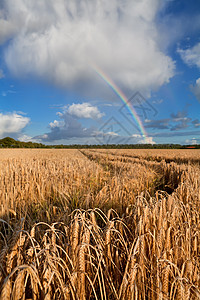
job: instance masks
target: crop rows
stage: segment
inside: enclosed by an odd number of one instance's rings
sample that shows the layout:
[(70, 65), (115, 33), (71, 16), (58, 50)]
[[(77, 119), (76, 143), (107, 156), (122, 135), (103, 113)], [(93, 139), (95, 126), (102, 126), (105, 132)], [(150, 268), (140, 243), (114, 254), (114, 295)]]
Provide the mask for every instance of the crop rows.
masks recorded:
[(127, 150), (1, 150), (0, 173), (0, 299), (137, 299), (200, 299), (200, 170), (198, 160), (200, 152), (183, 152), (179, 155), (173, 151), (163, 152)]

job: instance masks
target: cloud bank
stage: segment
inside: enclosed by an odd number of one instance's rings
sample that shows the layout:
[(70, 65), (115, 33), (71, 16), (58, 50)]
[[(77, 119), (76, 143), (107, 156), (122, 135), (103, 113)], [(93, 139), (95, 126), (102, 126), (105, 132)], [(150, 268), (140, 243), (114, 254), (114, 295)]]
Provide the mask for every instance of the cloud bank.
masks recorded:
[(87, 138), (95, 136), (95, 129), (90, 127), (91, 128), (84, 128), (78, 120), (83, 118), (90, 119), (100, 119), (104, 114), (99, 111), (98, 107), (92, 105), (86, 102), (85, 103), (73, 104), (66, 108), (64, 106), (63, 112), (58, 112), (59, 120), (55, 120), (49, 124), (50, 132), (44, 134), (40, 136), (35, 137), (35, 139), (39, 139), (43, 142), (51, 142), (61, 140), (66, 140), (74, 138)]
[(2, 138), (8, 135), (16, 135), (18, 134), (29, 124), (30, 120), (28, 117), (25, 117), (16, 113), (5, 114), (1, 113), (0, 114), (0, 138)]
[(190, 126), (190, 122), (194, 127), (198, 127), (198, 123), (199, 123), (198, 119), (192, 121), (192, 119), (188, 117), (188, 115), (187, 111), (183, 110), (184, 111), (178, 111), (176, 114), (172, 113), (169, 118), (162, 119), (158, 120), (153, 120), (145, 119), (145, 125), (144, 123), (145, 128), (150, 128), (154, 130), (156, 129), (159, 130), (163, 130), (167, 129), (171, 131), (177, 131), (188, 128)]
[(5, 53), (5, 59), (8, 69), (16, 76), (28, 76), (33, 75), (49, 81), (59, 86), (68, 88), (83, 87), (88, 90), (97, 85), (100, 80), (93, 69), (93, 63), (103, 70), (124, 89), (129, 90), (135, 89), (149, 91), (157, 88), (169, 81), (174, 74), (175, 65), (171, 58), (161, 51), (158, 40), (159, 36), (156, 23), (156, 16), (159, 11), (161, 0), (95, 0), (91, 1), (83, 0), (61, 0), (57, 1), (51, 0), (36, 1), (16, 0), (2, 0), (0, 7), (0, 43), (4, 43), (9, 40)]

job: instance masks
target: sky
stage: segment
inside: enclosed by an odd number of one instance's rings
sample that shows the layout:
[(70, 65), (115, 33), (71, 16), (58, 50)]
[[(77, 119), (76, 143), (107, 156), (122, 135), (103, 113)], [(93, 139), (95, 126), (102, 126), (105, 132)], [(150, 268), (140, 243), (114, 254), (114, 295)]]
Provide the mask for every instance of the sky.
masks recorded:
[(200, 144), (200, 0), (56, 0), (0, 0), (0, 138), (9, 136), (22, 141), (40, 142), (46, 144), (126, 144), (145, 143), (158, 144), (163, 143)]

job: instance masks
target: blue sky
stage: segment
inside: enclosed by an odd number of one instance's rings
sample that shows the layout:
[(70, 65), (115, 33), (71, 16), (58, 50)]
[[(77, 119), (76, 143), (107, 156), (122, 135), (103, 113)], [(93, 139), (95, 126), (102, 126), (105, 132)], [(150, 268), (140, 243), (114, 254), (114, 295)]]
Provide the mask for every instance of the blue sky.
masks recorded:
[[(34, 1), (18, 0), (1, 0), (0, 5), (0, 138), (8, 136), (24, 141), (41, 142), (47, 144), (76, 144), (135, 143), (167, 143), (200, 144), (200, 2), (196, 0), (90, 0), (38, 0)], [(129, 100), (129, 104), (135, 109), (147, 133), (146, 139), (142, 134), (140, 127), (120, 98), (98, 74), (95, 66), (101, 69), (103, 73), (119, 87)]]

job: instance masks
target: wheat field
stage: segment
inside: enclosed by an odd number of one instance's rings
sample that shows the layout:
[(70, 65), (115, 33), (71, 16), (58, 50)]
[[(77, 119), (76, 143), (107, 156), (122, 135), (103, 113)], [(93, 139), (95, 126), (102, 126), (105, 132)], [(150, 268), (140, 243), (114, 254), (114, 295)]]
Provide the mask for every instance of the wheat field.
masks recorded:
[(149, 299), (200, 299), (200, 154), (200, 150), (99, 150), (11, 149), (0, 149), (0, 299), (74, 299), (78, 300), (97, 299), (134, 299), (138, 300)]

